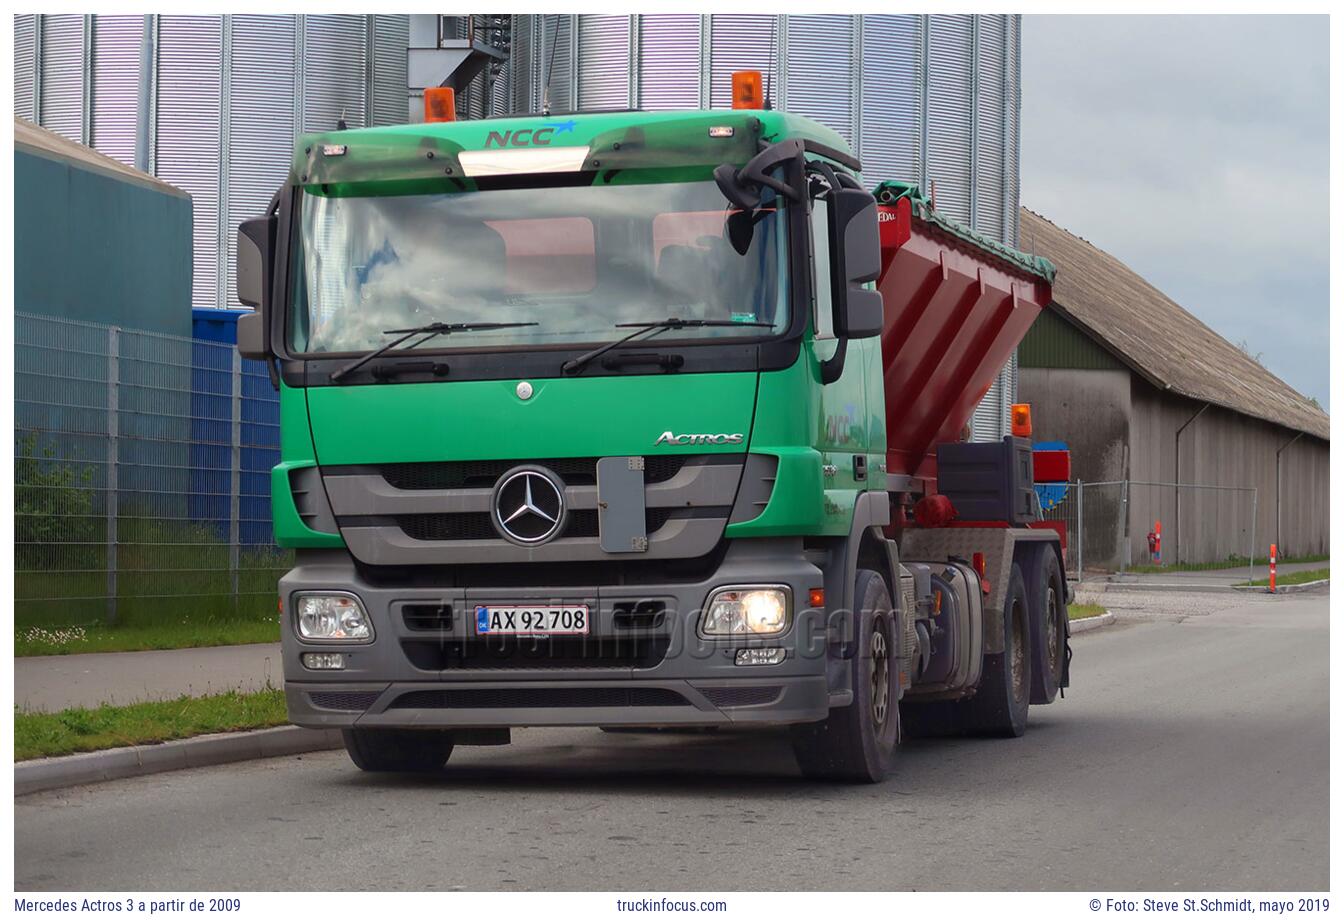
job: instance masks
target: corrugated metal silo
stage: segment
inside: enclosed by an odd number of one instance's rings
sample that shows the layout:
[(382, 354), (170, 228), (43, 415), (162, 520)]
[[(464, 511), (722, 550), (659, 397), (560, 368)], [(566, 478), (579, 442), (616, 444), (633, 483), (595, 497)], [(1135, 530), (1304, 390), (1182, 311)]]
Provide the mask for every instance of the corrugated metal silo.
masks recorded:
[[(1020, 17), (1008, 15), (522, 15), (514, 17), (510, 107), (491, 114), (540, 111), (547, 72), (552, 112), (579, 110), (728, 108), (732, 71), (753, 68), (766, 73), (776, 105), (825, 123), (852, 143), (862, 158), (869, 184), (889, 177), (918, 183), (926, 195), (935, 193), (938, 210), (997, 240), (1017, 244)], [(1007, 407), (1015, 390), (1015, 365), (1008, 365), (971, 420), (976, 439), (996, 439), (1006, 433)]]

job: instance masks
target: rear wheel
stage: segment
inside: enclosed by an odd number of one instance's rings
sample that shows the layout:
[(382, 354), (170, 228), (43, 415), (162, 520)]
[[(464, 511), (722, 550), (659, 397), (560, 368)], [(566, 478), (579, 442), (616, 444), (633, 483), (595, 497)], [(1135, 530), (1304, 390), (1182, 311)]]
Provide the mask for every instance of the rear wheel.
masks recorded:
[(1033, 569), (1030, 599), (1033, 661), (1031, 703), (1043, 705), (1054, 701), (1062, 685), (1065, 665), (1067, 633), (1067, 607), (1062, 574), (1057, 556), (1052, 546), (1042, 546)]
[(966, 702), (969, 727), (981, 733), (1006, 737), (1018, 737), (1025, 733), (1030, 696), (1032, 666), (1028, 599), (1021, 570), (1015, 562), (1012, 568), (1003, 610), (1004, 650), (1001, 654), (985, 656), (981, 682), (976, 694)]
[(452, 732), (435, 730), (377, 729), (344, 729), (342, 736), (348, 754), (357, 767), (367, 772), (435, 772), (443, 767), (454, 748)]
[(891, 765), (900, 731), (898, 634), (890, 594), (880, 575), (870, 570), (860, 570), (856, 580), (857, 647), (849, 662), (854, 698), (849, 705), (831, 709), (827, 720), (791, 727), (795, 755), (802, 773), (810, 778), (872, 783), (882, 781)]
[(902, 704), (904, 722), (909, 738), (957, 734), (981, 734), (1016, 738), (1025, 732), (1031, 695), (1031, 638), (1026, 590), (1021, 570), (1013, 564), (1003, 611), (1004, 653), (984, 655), (981, 680), (974, 695), (966, 700), (921, 702), (910, 701)]

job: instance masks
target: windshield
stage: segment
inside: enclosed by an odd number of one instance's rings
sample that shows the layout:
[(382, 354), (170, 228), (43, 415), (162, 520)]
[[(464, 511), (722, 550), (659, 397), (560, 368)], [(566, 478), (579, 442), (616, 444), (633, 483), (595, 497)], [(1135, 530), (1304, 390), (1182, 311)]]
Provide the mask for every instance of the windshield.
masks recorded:
[[(599, 344), (630, 333), (614, 324), (675, 318), (731, 321), (745, 325), (677, 330), (656, 338), (676, 341), (754, 337), (784, 331), (788, 322), (785, 283), (786, 256), (783, 212), (765, 201), (743, 256), (728, 240), (728, 218), (734, 213), (712, 181), (500, 190), (384, 197), (327, 197), (305, 192), (302, 205), (301, 242), (291, 332), (293, 351), (313, 353), (361, 352), (387, 343), (385, 332), (429, 323), (512, 322), (537, 324), (430, 341), (425, 349), (526, 348)], [(747, 236), (738, 227), (739, 248)]]

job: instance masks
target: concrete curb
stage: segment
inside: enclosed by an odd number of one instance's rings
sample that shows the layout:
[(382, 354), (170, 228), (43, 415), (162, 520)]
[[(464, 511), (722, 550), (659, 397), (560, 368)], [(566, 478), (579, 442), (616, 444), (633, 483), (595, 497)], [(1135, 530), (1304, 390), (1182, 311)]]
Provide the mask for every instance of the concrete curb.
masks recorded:
[[(1274, 594), (1290, 594), (1310, 590), (1324, 586), (1328, 587), (1330, 583), (1329, 578), (1297, 584), (1278, 586)], [(1269, 594), (1268, 586), (1239, 585), (1234, 586), (1234, 590), (1241, 591), (1262, 593)]]
[(1070, 621), (1069, 627), (1070, 637), (1114, 624), (1117, 619), (1113, 613), (1108, 611), (1101, 615)]
[(41, 791), (172, 771), (263, 758), (335, 749), (342, 746), (339, 730), (317, 730), (288, 725), (255, 731), (208, 735), (156, 744), (121, 748), (15, 763), (15, 796)]

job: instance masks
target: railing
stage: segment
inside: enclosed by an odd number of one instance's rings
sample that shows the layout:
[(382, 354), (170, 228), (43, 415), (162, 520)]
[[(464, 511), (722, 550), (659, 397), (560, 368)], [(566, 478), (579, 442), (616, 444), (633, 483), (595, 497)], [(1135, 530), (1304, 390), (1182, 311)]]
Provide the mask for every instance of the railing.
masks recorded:
[(279, 406), (263, 363), (241, 360), (232, 345), (22, 314), (15, 317), (15, 524), (16, 626), (151, 622), (206, 616), (255, 616), (274, 610), (276, 579), (290, 564), (289, 554), (274, 547), (270, 520), (269, 469), (279, 460)]
[[(1047, 520), (1063, 521), (1066, 525), (1069, 576), (1081, 579), (1086, 571), (1099, 573), (1165, 569), (1183, 570), (1247, 568), (1249, 579), (1254, 577), (1257, 548), (1258, 493), (1254, 487), (1185, 483), (1114, 480), (1095, 482), (1071, 482), (1064, 485), (1064, 497), (1043, 513)], [(1153, 540), (1160, 529), (1161, 540)]]

